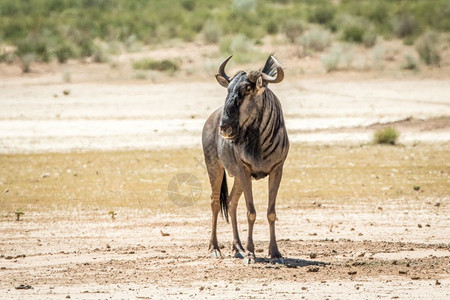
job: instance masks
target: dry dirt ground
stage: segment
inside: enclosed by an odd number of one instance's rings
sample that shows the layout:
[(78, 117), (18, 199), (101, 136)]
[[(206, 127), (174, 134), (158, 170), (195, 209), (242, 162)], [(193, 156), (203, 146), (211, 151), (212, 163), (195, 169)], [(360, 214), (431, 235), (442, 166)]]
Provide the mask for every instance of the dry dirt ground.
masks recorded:
[[(94, 299), (121, 298), (194, 298), (217, 297), (265, 298), (269, 296), (313, 299), (384, 298), (447, 299), (450, 295), (450, 246), (448, 239), (450, 229), (448, 144), (405, 146), (303, 146), (293, 144), (279, 195), (277, 231), (280, 248), (285, 257), (285, 265), (270, 265), (267, 258), (268, 228), (264, 215), (267, 201), (266, 180), (255, 182), (254, 186), (258, 216), (255, 228), (255, 240), (258, 259), (255, 265), (245, 266), (241, 260), (231, 257), (231, 228), (224, 220), (219, 220), (219, 240), (222, 244), (223, 259), (209, 259), (207, 250), (210, 224), (208, 180), (204, 170), (199, 149), (188, 149), (48, 154), (4, 154), (0, 158), (1, 199), (2, 215), (0, 219), (0, 298), (90, 298)], [(175, 190), (171, 183), (176, 174), (190, 173), (197, 178), (200, 189), (180, 183)], [(241, 234), (244, 239), (246, 234), (245, 213), (241, 199), (239, 217)], [(14, 212), (19, 207), (25, 214), (16, 222)], [(114, 219), (108, 214), (111, 210), (117, 214)]]
[[(208, 77), (163, 77), (155, 81), (132, 79), (126, 68), (103, 65), (70, 63), (62, 66), (34, 66), (34, 73), (22, 76), (15, 66), (0, 66), (0, 299), (34, 299), (213, 298), (224, 298), (387, 299), (450, 299), (450, 178), (450, 85), (447, 64), (440, 70), (426, 70), (418, 74), (399, 72), (379, 75), (363, 72), (302, 75), (288, 70), (285, 82), (272, 87), (282, 102), (292, 144), (278, 199), (277, 234), (286, 265), (270, 265), (267, 258), (268, 226), (264, 216), (267, 203), (266, 181), (254, 182), (257, 216), (254, 236), (258, 259), (254, 265), (247, 266), (240, 260), (231, 257), (231, 225), (219, 220), (219, 242), (223, 244), (221, 260), (209, 258), (207, 248), (210, 231), (209, 187), (203, 164), (199, 138), (204, 119), (223, 102), (225, 91)], [(400, 130), (400, 146), (382, 146), (370, 144), (374, 130), (389, 125)], [(189, 52), (194, 57), (202, 57), (196, 49), (154, 50), (155, 57)], [(245, 241), (246, 229), (244, 204), (242, 198), (239, 213), (241, 238)], [(191, 185), (175, 181), (178, 174), (191, 174)], [(321, 62), (318, 58), (313, 62), (304, 59), (305, 68)], [(15, 220), (15, 210), (24, 212), (19, 222)], [(114, 220), (108, 212), (116, 213)]]

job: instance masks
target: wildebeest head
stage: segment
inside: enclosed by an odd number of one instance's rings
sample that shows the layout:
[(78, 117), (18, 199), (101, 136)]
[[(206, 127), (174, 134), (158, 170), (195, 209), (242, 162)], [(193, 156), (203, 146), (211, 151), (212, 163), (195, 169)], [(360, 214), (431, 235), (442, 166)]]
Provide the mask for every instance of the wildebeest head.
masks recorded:
[(262, 95), (268, 83), (278, 83), (282, 81), (284, 77), (284, 73), (282, 68), (278, 61), (272, 55), (270, 55), (261, 71), (251, 71), (247, 73), (243, 71), (239, 72), (230, 79), (225, 72), (225, 67), (232, 56), (224, 60), (220, 66), (216, 78), (220, 85), (227, 88), (228, 92), (223, 109), (222, 117), (219, 126), (219, 133), (226, 139), (233, 140), (238, 136), (240, 128), (246, 123), (248, 123), (256, 116), (262, 105)]

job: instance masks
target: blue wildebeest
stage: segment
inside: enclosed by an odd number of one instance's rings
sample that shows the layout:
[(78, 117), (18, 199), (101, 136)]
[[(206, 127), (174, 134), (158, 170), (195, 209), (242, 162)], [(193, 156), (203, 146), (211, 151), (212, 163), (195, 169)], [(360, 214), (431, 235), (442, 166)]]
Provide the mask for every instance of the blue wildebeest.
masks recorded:
[[(269, 199), (267, 213), (270, 231), (269, 255), (271, 263), (283, 263), (283, 259), (276, 242), (275, 231), (276, 212), (275, 208), (276, 198), (282, 175), (283, 166), (289, 150), (289, 143), (280, 102), (273, 92), (266, 86), (270, 83), (280, 83), (284, 77), (283, 69), (279, 63), (273, 56), (269, 56), (262, 70), (246, 72), (240, 71), (231, 78), (226, 75), (225, 67), (231, 56), (223, 61), (216, 76), (217, 82), (228, 90), (224, 106), (215, 111), (208, 119), (203, 129), (202, 140), (204, 155), (211, 186), (212, 228), (210, 243), (211, 257), (221, 257), (216, 232), (218, 214), (220, 210), (227, 221), (230, 213), (233, 233), (233, 248), (235, 257), (244, 258), (244, 263), (254, 263), (255, 259), (253, 237), (253, 227), (256, 215), (252, 191), (252, 178), (257, 180), (268, 176)], [(248, 226), (248, 237), (245, 252), (241, 243), (238, 232), (236, 216), (237, 205), (243, 191), (246, 203)], [(226, 172), (235, 179), (230, 195), (228, 195)]]

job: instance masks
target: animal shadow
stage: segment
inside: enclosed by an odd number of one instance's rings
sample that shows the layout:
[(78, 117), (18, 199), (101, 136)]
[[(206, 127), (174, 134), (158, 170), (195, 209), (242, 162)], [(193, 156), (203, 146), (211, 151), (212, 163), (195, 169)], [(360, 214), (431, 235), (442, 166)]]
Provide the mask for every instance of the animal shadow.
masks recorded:
[[(308, 260), (296, 258), (284, 258), (284, 266), (290, 268), (295, 268), (313, 266), (322, 266), (329, 265), (330, 263), (318, 261)], [(269, 264), (270, 264), (270, 262), (269, 258), (256, 258), (256, 263)]]

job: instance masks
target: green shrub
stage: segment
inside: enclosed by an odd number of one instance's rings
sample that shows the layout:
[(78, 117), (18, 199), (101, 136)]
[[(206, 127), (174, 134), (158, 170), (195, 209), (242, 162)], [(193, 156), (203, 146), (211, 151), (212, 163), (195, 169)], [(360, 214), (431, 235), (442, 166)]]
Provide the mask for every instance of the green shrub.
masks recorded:
[(337, 70), (341, 57), (342, 53), (342, 49), (334, 48), (336, 49), (332, 49), (329, 53), (324, 54), (321, 56), (321, 60), (325, 68), (326, 72), (331, 72)]
[(354, 23), (350, 23), (352, 24), (347, 24), (343, 26), (342, 33), (342, 38), (344, 41), (351, 42), (361, 43), (363, 41), (363, 37), (365, 32), (365, 28), (360, 24)]
[(331, 45), (332, 40), (331, 37), (331, 31), (327, 30), (317, 27), (313, 27), (312, 29), (308, 31), (299, 38), (298, 41), (306, 50), (322, 51)]
[(222, 35), (222, 30), (217, 23), (216, 23), (211, 20), (207, 20), (204, 25), (202, 31), (203, 36), (205, 41), (208, 43), (214, 44), (218, 43)]
[(415, 46), (418, 53), (421, 59), (428, 65), (433, 65), (440, 66), (441, 57), (439, 49), (439, 36), (436, 32), (428, 31), (420, 37), (418, 39)]
[(409, 13), (405, 12), (402, 13), (394, 17), (392, 23), (393, 30), (396, 36), (400, 38), (403, 38), (414, 34), (418, 29), (418, 24), (414, 16)]
[(20, 65), (23, 72), (25, 73), (29, 73), (31, 70), (31, 65), (35, 60), (35, 55), (32, 53), (25, 53), (25, 54), (18, 56), (20, 61)]
[(415, 57), (411, 55), (406, 55), (405, 57), (405, 61), (402, 65), (402, 68), (408, 70), (418, 70), (418, 63)]
[(287, 36), (288, 40), (293, 43), (298, 38), (302, 35), (306, 27), (305, 22), (299, 19), (289, 19), (283, 25), (282, 29), (283, 33)]
[(363, 34), (362, 41), (363, 45), (367, 48), (371, 48), (372, 47), (376, 44), (377, 38), (377, 34), (372, 30), (368, 30)]
[(376, 131), (374, 135), (374, 143), (379, 144), (386, 144), (395, 145), (399, 136), (399, 132), (393, 128), (389, 127), (387, 127)]
[(233, 10), (240, 12), (250, 12), (255, 10), (257, 4), (256, 2), (258, 1), (254, 0), (233, 0), (232, 2), (232, 6)]
[(59, 45), (55, 52), (54, 52), (59, 63), (63, 63), (67, 62), (68, 59), (75, 57), (75, 55), (74, 51), (70, 45), (66, 44), (62, 43), (64, 44)]
[(242, 34), (239, 34), (233, 38), (230, 45), (230, 49), (232, 53), (234, 53), (238, 54), (251, 52), (253, 49), (254, 45), (253, 41)]
[(179, 65), (176, 61), (166, 59), (162, 60), (155, 60), (147, 58), (148, 59), (142, 59), (137, 61), (133, 63), (133, 68), (137, 70), (153, 70), (170, 73), (174, 73), (174, 72), (179, 70)]
[(5, 51), (0, 53), (0, 63), (6, 62), (5, 63), (9, 64), (15, 61), (15, 57), (14, 53), (10, 52), (7, 52)]
[(324, 24), (331, 24), (333, 20), (336, 13), (336, 6), (331, 3), (325, 3), (327, 4), (323, 4), (313, 7), (312, 11), (308, 17), (308, 21), (315, 23)]

